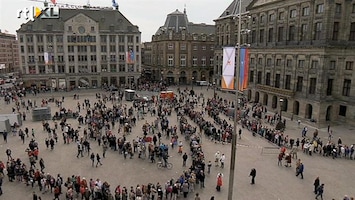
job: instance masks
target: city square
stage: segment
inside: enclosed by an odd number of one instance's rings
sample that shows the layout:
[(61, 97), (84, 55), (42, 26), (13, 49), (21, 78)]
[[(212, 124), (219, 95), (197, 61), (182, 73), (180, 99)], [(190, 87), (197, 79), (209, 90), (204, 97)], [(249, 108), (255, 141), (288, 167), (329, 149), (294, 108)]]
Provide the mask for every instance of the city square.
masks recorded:
[[(332, 159), (318, 155), (309, 156), (299, 151), (298, 156), (305, 165), (304, 179), (295, 176), (295, 160), (292, 161), (292, 167), (288, 168), (277, 165), (277, 154), (279, 150), (267, 150), (268, 148), (273, 149), (274, 145), (259, 136), (254, 137), (247, 129), (242, 129), (242, 137), (237, 142), (236, 170), (234, 179), (234, 199), (309, 199), (314, 198), (313, 189), (313, 182), (316, 177), (320, 177), (321, 182), (325, 184), (324, 199), (340, 199), (345, 195), (352, 196), (351, 184), (354, 177), (352, 170), (353, 160), (347, 160), (343, 158)], [(91, 166), (91, 162), (88, 156), (76, 158), (77, 150), (75, 143), (63, 144), (61, 132), (58, 133), (59, 139), (53, 150), (47, 149), (44, 141), (48, 134), (43, 130), (41, 122), (33, 122), (28, 112), (28, 117), (20, 128), (28, 127), (30, 130), (34, 128), (40, 151), (39, 157), (44, 159), (46, 167), (44, 171), (53, 175), (60, 174), (64, 180), (72, 175), (78, 175), (82, 177), (98, 179), (109, 182), (112, 194), (117, 185), (136, 188), (137, 184), (159, 183), (163, 185), (172, 178), (176, 180), (191, 164), (191, 156), (187, 161), (187, 167), (182, 167), (182, 159), (176, 149), (169, 148), (169, 162), (173, 163), (173, 169), (158, 169), (154, 163), (150, 163), (149, 159), (138, 159), (136, 153), (133, 159), (125, 159), (117, 152), (109, 149), (106, 154), (106, 158), (102, 158), (103, 165), (96, 168)], [(201, 189), (196, 185), (195, 192), (188, 195), (188, 199), (193, 199), (197, 191), (202, 199), (209, 199), (213, 196), (217, 199), (227, 199), (231, 144), (216, 143), (202, 135), (202, 148), (206, 163), (211, 160), (213, 164), (210, 174), (206, 174), (205, 188)], [(63, 107), (76, 111), (76, 103), (88, 98), (93, 104), (95, 100), (95, 93), (105, 94), (105, 91), (97, 90), (79, 90), (70, 92), (63, 92), (41, 93), (36, 96), (29, 94), (23, 99), (35, 101), (39, 104), (41, 100), (50, 98), (61, 99), (64, 95)], [(37, 185), (33, 188), (17, 181), (11, 182), (5, 176), (3, 184), (3, 199), (31, 199), (33, 190), (44, 199), (51, 199), (54, 195), (49, 193), (41, 194)], [(20, 158), (25, 164), (30, 165), (25, 151), (31, 138), (27, 138), (24, 145), (20, 138), (9, 133), (7, 144), (2, 139), (0, 150), (1, 160), (6, 162), (6, 149), (10, 147), (14, 158)], [(309, 124), (302, 124), (300, 128), (296, 122), (287, 119), (285, 134), (295, 138), (301, 137), (302, 126), (308, 126), (310, 135), (315, 129)], [(340, 136), (345, 144), (354, 144), (354, 138), (350, 136), (351, 128), (344, 126), (332, 127), (335, 141)], [(148, 114), (142, 120), (138, 120), (127, 140), (128, 142), (138, 136), (142, 136), (142, 125), (147, 122), (151, 123), (156, 119)], [(224, 169), (214, 166), (214, 154), (218, 151), (227, 155)], [(194, 91), (198, 94), (203, 93), (206, 99), (213, 97), (214, 90), (211, 88), (194, 86)], [(216, 178), (218, 173), (223, 173), (223, 185), (220, 193), (216, 191)], [(11, 113), (14, 103), (6, 105), (1, 101), (1, 114)], [(90, 140), (92, 152), (102, 154), (102, 149), (94, 140)], [(249, 174), (251, 168), (255, 168), (257, 172), (255, 185), (251, 185)], [(217, 91), (219, 97), (232, 100), (236, 95)], [(179, 125), (174, 111), (168, 118), (172, 125)], [(319, 134), (323, 141), (327, 141), (327, 129), (319, 129)], [(70, 118), (67, 122), (74, 127), (78, 127), (78, 121)], [(189, 153), (188, 142), (181, 138), (184, 144), (184, 152)], [(54, 103), (49, 103), (53, 114), (58, 109)], [(170, 140), (162, 136), (162, 142), (170, 146)], [(130, 108), (131, 102), (123, 100), (122, 104), (127, 104)], [(191, 89), (190, 85), (181, 87), (181, 89)], [(118, 136), (117, 127), (111, 131)], [(85, 125), (81, 125), (80, 132), (81, 136)], [(74, 94), (79, 95), (79, 99), (73, 99)], [(224, 118), (232, 122), (223, 114), (219, 114)], [(194, 109), (201, 110), (201, 104)], [(191, 126), (198, 126), (190, 120)], [(177, 91), (177, 87), (172, 87), (172, 91)], [(113, 106), (109, 101), (107, 106)], [(61, 195), (60, 199), (64, 199), (64, 195)], [(52, 127), (54, 122), (49, 121)], [(82, 109), (80, 114), (85, 113)]]

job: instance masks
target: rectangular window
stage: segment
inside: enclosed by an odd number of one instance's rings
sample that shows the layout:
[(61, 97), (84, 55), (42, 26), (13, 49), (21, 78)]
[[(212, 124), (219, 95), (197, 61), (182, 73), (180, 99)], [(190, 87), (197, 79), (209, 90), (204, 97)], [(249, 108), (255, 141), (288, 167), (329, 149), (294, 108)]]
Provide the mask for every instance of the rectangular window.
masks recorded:
[(206, 57), (204, 55), (201, 59), (201, 64), (202, 66), (206, 66)]
[(197, 45), (194, 45), (193, 48), (194, 51), (197, 51), (198, 49)]
[(333, 79), (328, 79), (327, 86), (326, 95), (328, 96), (332, 95), (333, 83)]
[(173, 59), (173, 55), (168, 55), (168, 65), (169, 67), (173, 67), (174, 65)]
[(324, 4), (318, 4), (316, 7), (316, 14), (319, 14), (324, 12)]
[(350, 30), (349, 39), (351, 41), (355, 41), (355, 22), (352, 22), (350, 26)]
[(109, 41), (110, 43), (114, 43), (116, 40), (116, 36), (114, 35), (110, 35), (109, 37)]
[(273, 28), (269, 28), (268, 35), (268, 42), (273, 42)]
[(110, 55), (110, 61), (112, 62), (116, 62), (116, 55)]
[(100, 38), (100, 42), (105, 43), (107, 42), (107, 36), (105, 35), (101, 35)]
[(261, 84), (262, 82), (262, 73), (260, 70), (257, 74), (257, 84)]
[(101, 52), (107, 52), (107, 46), (105, 45), (101, 45)]
[(284, 14), (285, 16), (284, 12), (279, 12), (278, 16), (278, 20), (284, 20)]
[(254, 82), (254, 71), (251, 70), (249, 74), (249, 82), (252, 83)]
[(269, 21), (272, 22), (275, 20), (275, 14), (273, 13), (269, 15)]
[(186, 44), (181, 44), (180, 49), (181, 50), (183, 51), (186, 50)]
[(260, 23), (264, 23), (265, 21), (265, 17), (266, 16), (262, 15), (260, 17)]
[(117, 65), (115, 64), (110, 64), (110, 72), (117, 72)]
[(124, 64), (120, 64), (119, 67), (119, 72), (125, 72), (126, 70), (126, 68)]
[(303, 84), (303, 77), (299, 76), (298, 75), (297, 80), (296, 91), (298, 92), (302, 92)]
[(255, 64), (255, 58), (250, 58), (250, 64)]
[(299, 60), (298, 63), (298, 68), (303, 68), (305, 63), (305, 60)]
[(114, 45), (110, 45), (110, 52), (116, 52), (116, 46)]
[(172, 43), (169, 43), (168, 46), (168, 50), (173, 50), (174, 46)]
[(345, 71), (346, 70), (353, 70), (353, 63), (355, 62), (351, 61), (346, 61)]
[(90, 52), (96, 52), (96, 46), (95, 45), (91, 45), (90, 48)]
[(276, 88), (280, 88), (280, 74), (276, 74), (275, 81), (274, 80), (275, 83), (274, 84)]
[(73, 53), (74, 51), (74, 46), (68, 46), (68, 52)]
[(69, 66), (69, 73), (75, 73), (75, 66)]
[(302, 41), (307, 40), (307, 36), (306, 38), (308, 31), (308, 24), (302, 24), (301, 26), (300, 41)]
[(335, 8), (335, 13), (337, 14), (341, 14), (341, 10), (342, 4), (336, 3)]
[(186, 55), (180, 55), (180, 65), (181, 67), (185, 67), (186, 65)]
[(278, 27), (278, 42), (280, 42), (284, 40), (284, 27)]
[(267, 66), (271, 66), (272, 64), (272, 59), (271, 58), (267, 58), (267, 63), (266, 64)]
[(192, 61), (192, 65), (195, 66), (197, 66), (197, 57), (194, 56)]
[(58, 65), (58, 73), (65, 73), (65, 66), (63, 65)]
[(345, 117), (346, 116), (347, 106), (340, 105), (339, 108), (339, 114), (340, 116), (344, 116)]
[(291, 75), (286, 75), (285, 85), (285, 89), (290, 90), (291, 88)]
[(352, 13), (355, 13), (355, 4), (353, 4), (352, 7)]
[(316, 88), (316, 78), (310, 78), (309, 93), (310, 94), (315, 94)]
[(262, 43), (264, 42), (264, 29), (260, 29), (259, 34), (259, 42)]
[(320, 40), (321, 38), (322, 24), (322, 22), (317, 22), (316, 24), (315, 22), (315, 26), (314, 29), (315, 27), (314, 40)]
[(332, 60), (331, 62), (330, 60), (329, 66), (329, 70), (334, 70), (336, 67), (336, 61)]
[(251, 43), (256, 43), (256, 30), (252, 30), (251, 35)]
[(118, 36), (119, 43), (124, 43), (125, 41), (125, 36), (121, 35)]
[(286, 64), (287, 67), (292, 67), (292, 59), (287, 59)]
[(281, 59), (276, 59), (276, 66), (281, 66)]
[(297, 16), (297, 12), (296, 9), (292, 9), (294, 10), (290, 10), (290, 18), (295, 18)]
[(306, 7), (302, 8), (302, 16), (308, 16), (309, 15), (310, 7)]
[(263, 63), (263, 59), (261, 58), (258, 59), (258, 64), (262, 65)]
[(339, 30), (339, 22), (334, 22), (333, 29), (332, 41), (333, 40), (338, 40)]
[(318, 65), (318, 61), (316, 60), (312, 60), (311, 65), (311, 69), (317, 69)]
[(266, 85), (270, 86), (271, 84), (270, 85), (271, 81), (271, 76), (270, 72), (267, 72), (266, 74), (265, 85)]
[(343, 85), (343, 89), (342, 94), (344, 96), (350, 96), (351, 82), (351, 80), (349, 79), (344, 79)]
[(289, 41), (295, 41), (296, 30), (294, 29), (296, 29), (294, 25), (290, 25), (292, 26), (289, 26)]

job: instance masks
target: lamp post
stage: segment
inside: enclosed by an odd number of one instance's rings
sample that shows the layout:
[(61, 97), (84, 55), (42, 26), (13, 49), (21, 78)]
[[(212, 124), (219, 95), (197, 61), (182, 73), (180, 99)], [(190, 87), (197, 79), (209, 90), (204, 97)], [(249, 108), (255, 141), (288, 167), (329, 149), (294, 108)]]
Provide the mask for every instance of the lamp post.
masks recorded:
[(191, 78), (191, 85), (193, 91), (193, 86), (195, 77), (193, 75)]
[(214, 94), (213, 92), (213, 97), (216, 98), (216, 90), (215, 92), (216, 87), (216, 83), (214, 81), (213, 84), (213, 88)]
[(239, 88), (239, 84), (240, 64), (240, 54), (241, 34), (241, 1), (243, 0), (239, 0), (239, 5), (238, 12), (239, 16), (238, 21), (238, 27), (237, 44), (237, 48), (238, 54), (236, 62), (235, 84), (235, 91), (236, 89), (235, 96), (236, 103), (234, 113), (234, 129), (232, 134), (231, 149), (230, 170), (229, 175), (228, 196), (228, 200), (233, 200), (233, 191), (235, 190), (234, 185), (235, 164), (236, 162), (236, 153), (237, 147), (236, 149), (237, 143), (237, 130), (238, 112), (239, 102), (238, 104), (239, 95), (239, 91), (238, 93)]
[(280, 123), (282, 120), (282, 112), (284, 99), (282, 98), (281, 97), (279, 101), (280, 103)]

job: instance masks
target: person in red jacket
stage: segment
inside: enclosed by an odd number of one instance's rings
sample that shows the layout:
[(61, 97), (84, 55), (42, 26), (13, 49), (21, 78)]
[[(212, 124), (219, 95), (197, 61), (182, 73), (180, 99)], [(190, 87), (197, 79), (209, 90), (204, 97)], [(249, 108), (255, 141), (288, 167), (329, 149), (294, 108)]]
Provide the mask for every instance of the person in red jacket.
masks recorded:
[(222, 183), (223, 185), (223, 179), (222, 181), (223, 174), (219, 173), (218, 172), (217, 179), (217, 188), (216, 186), (217, 191), (220, 191), (221, 189)]

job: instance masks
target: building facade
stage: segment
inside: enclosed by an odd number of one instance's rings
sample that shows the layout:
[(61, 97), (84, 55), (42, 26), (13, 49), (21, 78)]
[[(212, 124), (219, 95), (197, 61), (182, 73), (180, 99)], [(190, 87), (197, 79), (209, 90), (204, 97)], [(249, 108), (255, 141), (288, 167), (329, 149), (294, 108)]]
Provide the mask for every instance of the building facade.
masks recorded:
[(164, 25), (160, 27), (152, 37), (152, 41), (150, 43), (146, 43), (145, 57), (148, 57), (144, 64), (145, 72), (150, 72), (152, 80), (160, 81), (164, 81), (168, 84), (191, 84), (197, 81), (213, 81), (213, 65), (214, 61), (213, 57), (215, 36), (215, 29), (213, 25), (200, 24), (196, 24), (189, 22), (186, 13), (185, 9), (183, 13), (177, 10), (169, 14), (168, 14)]
[(332, 122), (355, 123), (355, 76), (354, 72), (355, 52), (355, 1), (327, 0), (288, 0), (284, 1), (264, 0), (254, 0), (247, 8), (251, 17), (248, 26), (251, 31), (249, 35), (250, 49), (249, 89), (246, 94), (249, 100), (261, 103), (274, 111), (279, 111), (292, 118), (312, 122), (319, 127), (324, 126)]
[(83, 87), (92, 87), (115, 86), (131, 85), (136, 82), (140, 75), (141, 67), (141, 57), (140, 52), (141, 34), (138, 28), (126, 19), (119, 11), (108, 8), (85, 8), (81, 9), (59, 9), (60, 18), (56, 19), (47, 19), (37, 18), (22, 25), (17, 32), (19, 40), (21, 67), (23, 74), (23, 79), (26, 86), (50, 87), (59, 89)]
[(1, 33), (1, 30), (0, 33), (0, 73), (3, 74), (12, 73), (16, 73), (20, 72), (19, 57), (19, 53), (18, 42), (15, 35), (5, 33)]
[[(223, 63), (223, 47), (237, 47), (238, 33), (238, 27), (239, 5), (239, 0), (234, 0), (227, 8), (218, 18), (214, 20), (216, 29), (216, 37), (214, 57), (215, 62), (214, 73), (215, 74), (214, 79), (215, 84), (216, 82), (216, 87), (221, 87)], [(241, 29), (247, 29), (249, 21), (248, 20), (248, 13), (245, 8), (250, 4), (252, 0), (243, 0), (242, 3), (241, 14), (242, 18)], [(248, 38), (247, 34), (241, 34), (241, 45), (247, 46), (248, 42)]]

